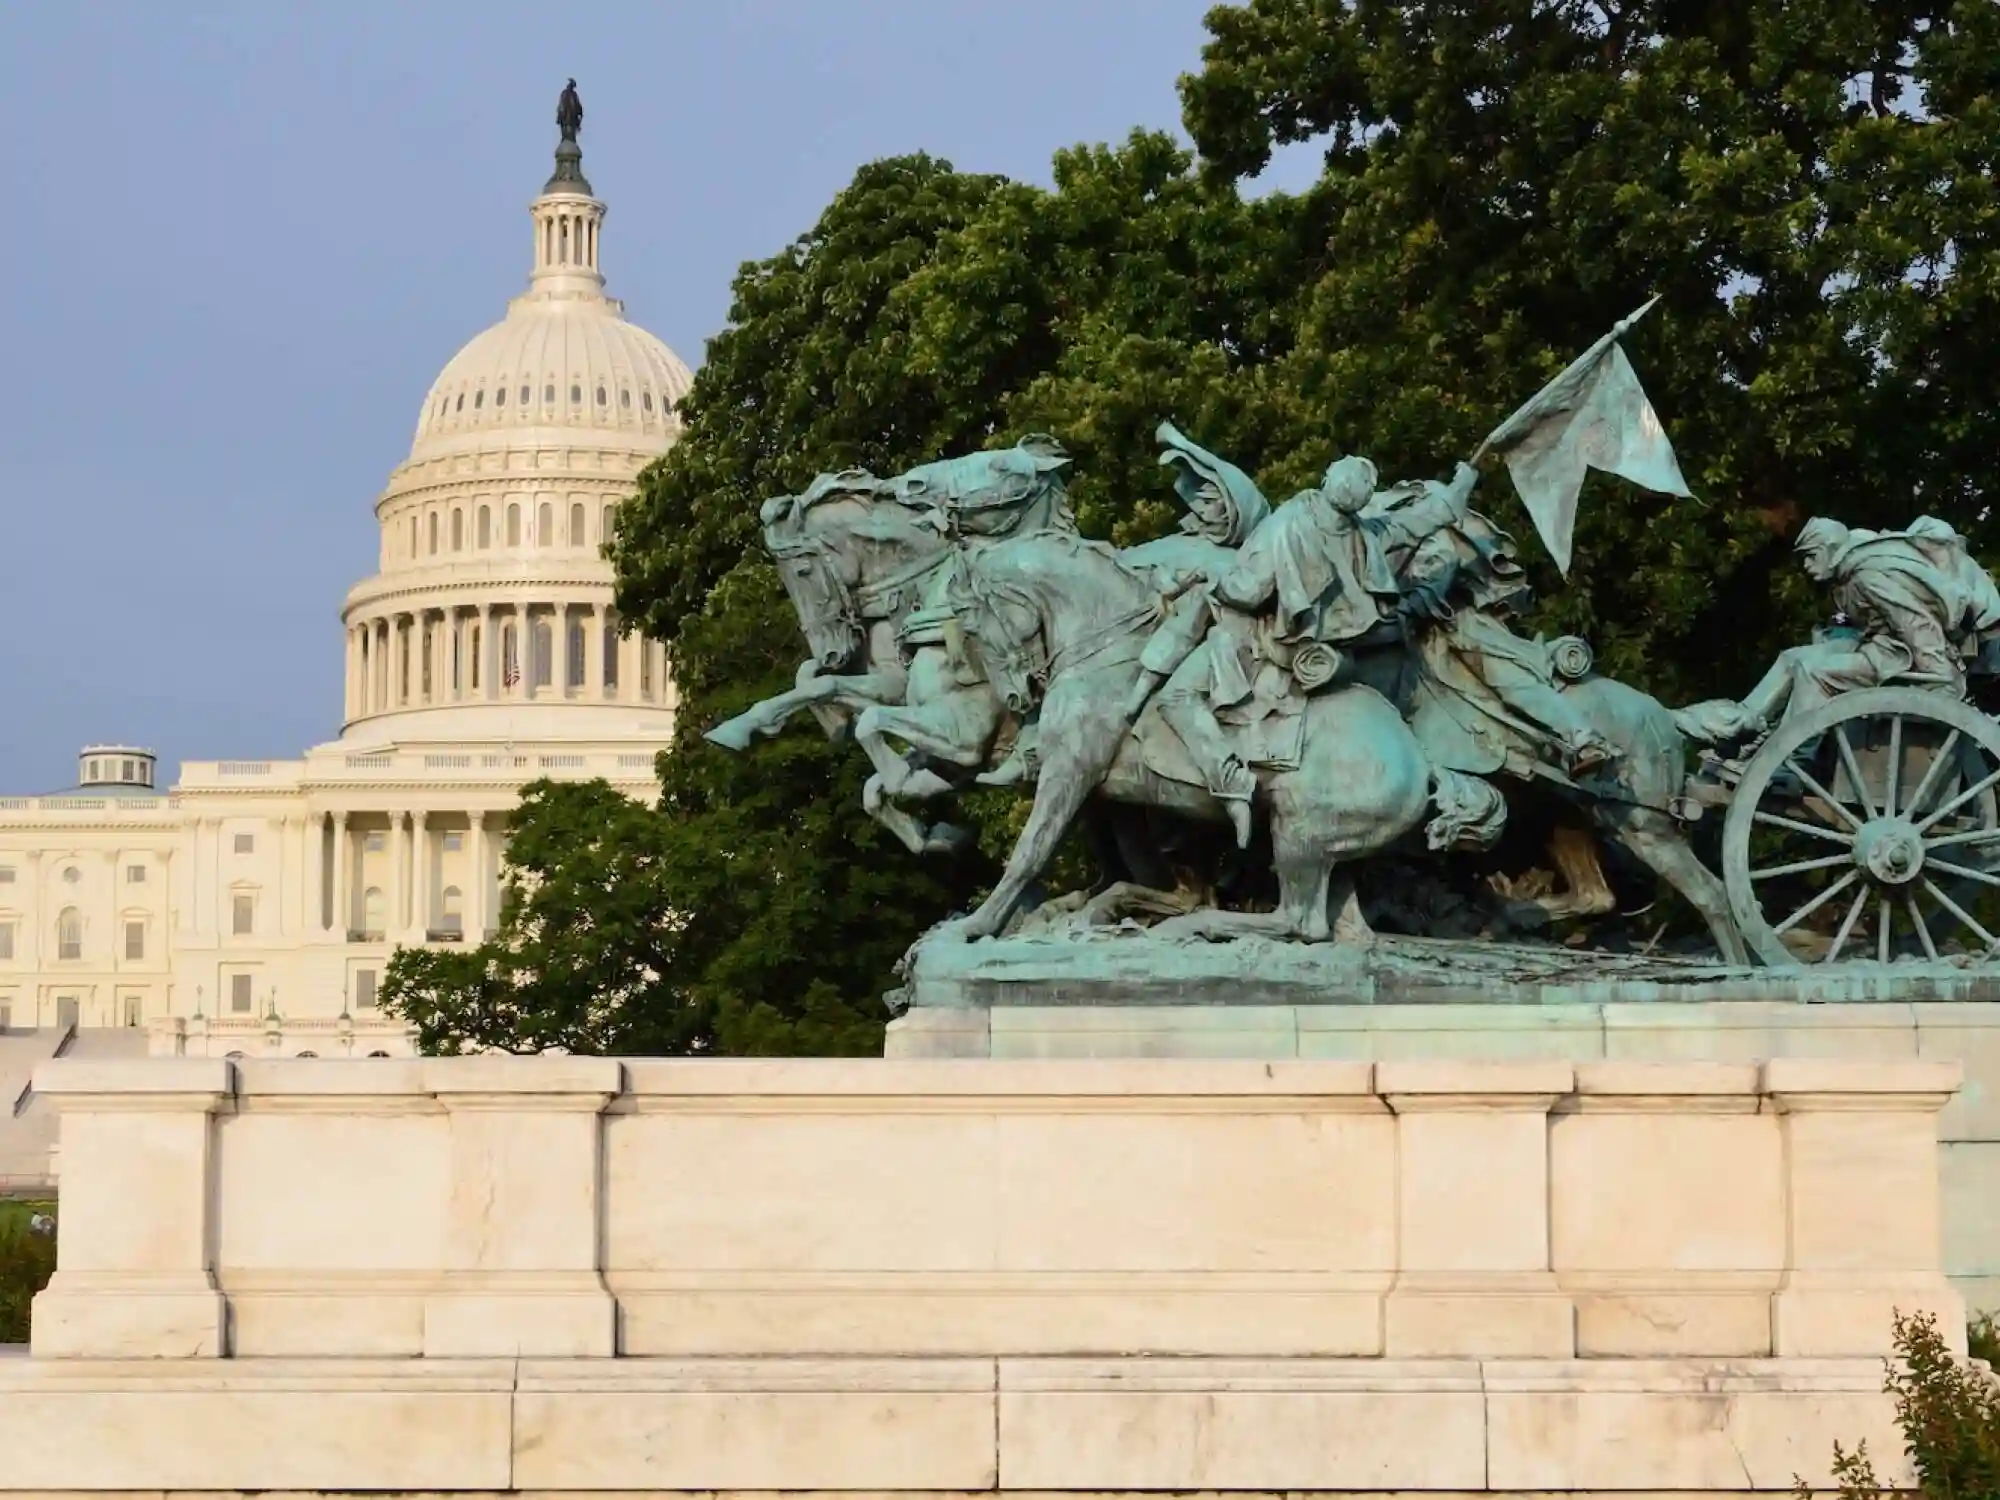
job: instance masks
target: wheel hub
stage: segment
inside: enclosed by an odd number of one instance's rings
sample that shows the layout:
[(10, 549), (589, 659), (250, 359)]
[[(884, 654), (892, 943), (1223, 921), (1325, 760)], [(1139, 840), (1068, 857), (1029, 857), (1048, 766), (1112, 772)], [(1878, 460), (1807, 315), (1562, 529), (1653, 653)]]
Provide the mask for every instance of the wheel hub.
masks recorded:
[(1913, 823), (1903, 818), (1880, 818), (1871, 821), (1856, 833), (1853, 847), (1855, 861), (1870, 877), (1882, 884), (1902, 886), (1914, 881), (1923, 870), (1925, 841)]

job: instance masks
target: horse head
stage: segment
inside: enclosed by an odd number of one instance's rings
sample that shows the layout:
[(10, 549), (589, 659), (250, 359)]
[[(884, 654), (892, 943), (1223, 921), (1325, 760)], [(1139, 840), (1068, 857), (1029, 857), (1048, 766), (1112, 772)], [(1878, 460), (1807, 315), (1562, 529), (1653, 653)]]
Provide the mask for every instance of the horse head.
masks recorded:
[(802, 494), (769, 500), (761, 510), (764, 538), (818, 668), (827, 674), (847, 669), (864, 646), (870, 621), (898, 618), (913, 603), (922, 579), (944, 560), (950, 545), (928, 515), (891, 494), (888, 483), (858, 470), (820, 476)]
[(977, 538), (990, 538), (1049, 529), (1074, 530), (1074, 520), (1062, 474), (1071, 460), (1054, 438), (1034, 434), (1010, 448), (980, 451), (917, 466), (887, 482), (892, 492), (907, 505), (934, 508), (951, 534)]

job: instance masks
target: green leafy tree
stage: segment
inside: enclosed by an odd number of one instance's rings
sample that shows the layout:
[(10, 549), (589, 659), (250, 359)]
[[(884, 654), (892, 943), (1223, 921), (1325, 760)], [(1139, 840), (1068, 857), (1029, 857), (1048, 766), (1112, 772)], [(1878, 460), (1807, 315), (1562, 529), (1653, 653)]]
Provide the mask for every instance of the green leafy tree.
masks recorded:
[[(1981, 0), (1256, 0), (1209, 14), (1210, 43), (1181, 87), (1193, 154), (1156, 132), (1059, 153), (1050, 190), (966, 173), (921, 155), (868, 164), (799, 241), (738, 275), (731, 314), (684, 404), (681, 443), (643, 475), (613, 547), (620, 610), (670, 645), (684, 732), (662, 759), (661, 909), (693, 913), (656, 993), (695, 1016), (686, 1045), (778, 1050), (874, 1035), (896, 954), (927, 925), (971, 897), (991, 866), (918, 861), (859, 812), (860, 759), (805, 728), (730, 758), (697, 733), (790, 682), (803, 645), (757, 540), (758, 505), (823, 471), (857, 465), (881, 472), (1047, 430), (1068, 446), (1083, 529), (1128, 544), (1161, 533), (1173, 520), (1150, 434), (1163, 415), (1251, 470), (1280, 499), (1344, 451), (1368, 453), (1389, 477), (1440, 475), (1565, 362), (1652, 294), (1663, 303), (1626, 341), (1697, 495), (1674, 501), (1595, 480), (1583, 496), (1575, 575), (1565, 583), (1525, 539), (1547, 601), (1536, 625), (1587, 634), (1605, 668), (1673, 701), (1739, 691), (1825, 608), (1789, 561), (1789, 538), (1808, 513), (1895, 525), (1927, 510), (1992, 543), (2000, 406), (1987, 348), (2000, 328), (2000, 8)], [(1304, 192), (1258, 194), (1250, 184), (1281, 146), (1320, 150), (1324, 169)], [(992, 793), (965, 802), (988, 856), (1004, 848), (1020, 804)], [(470, 955), (435, 960), (424, 993), (467, 993)], [(1477, 501), (1529, 535), (1505, 478), (1492, 477)]]
[(1637, 369), (1674, 437), (1697, 501), (1670, 501), (1598, 484), (1584, 496), (1575, 578), (1552, 596), (1544, 621), (1589, 634), (1609, 669), (1673, 699), (1740, 690), (1821, 608), (1789, 562), (1789, 539), (1805, 515), (1830, 510), (1857, 524), (1900, 524), (1921, 511), (1945, 516), (1980, 545), (2000, 541), (1986, 512), (2000, 452), (2000, 410), (1985, 348), (2000, 325), (2000, 101), (2000, 10), (1985, 0), (1482, 0), (1256, 0), (1211, 11), (1203, 69), (1182, 82), (1187, 122), (1212, 177), (1238, 179), (1261, 170), (1276, 146), (1321, 144), (1331, 235), (1281, 379), (1336, 441), (1404, 470), (1431, 471), (1469, 450), (1497, 419), (1617, 318), (1657, 293), (1663, 305), (1629, 340)]

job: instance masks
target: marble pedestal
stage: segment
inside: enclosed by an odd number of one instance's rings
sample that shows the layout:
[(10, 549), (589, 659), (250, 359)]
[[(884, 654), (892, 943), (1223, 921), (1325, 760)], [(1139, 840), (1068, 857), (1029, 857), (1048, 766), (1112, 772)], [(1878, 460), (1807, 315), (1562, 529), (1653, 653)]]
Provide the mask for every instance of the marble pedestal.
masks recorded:
[(58, 1274), (35, 1304), (32, 1354), (0, 1359), (0, 1492), (715, 1494), (1221, 1492), (1251, 1495), (1785, 1493), (1797, 1474), (1823, 1484), (1835, 1441), (1899, 1453), (1881, 1377), (1895, 1314), (1925, 1312), (1962, 1348), (1964, 1305), (1939, 1270), (1936, 1121), (1959, 1080), (1955, 1064), (1778, 1058), (1749, 1064), (1414, 1060), (621, 1061), (592, 1059), (53, 1062), (35, 1086), (62, 1109), (65, 1160)]

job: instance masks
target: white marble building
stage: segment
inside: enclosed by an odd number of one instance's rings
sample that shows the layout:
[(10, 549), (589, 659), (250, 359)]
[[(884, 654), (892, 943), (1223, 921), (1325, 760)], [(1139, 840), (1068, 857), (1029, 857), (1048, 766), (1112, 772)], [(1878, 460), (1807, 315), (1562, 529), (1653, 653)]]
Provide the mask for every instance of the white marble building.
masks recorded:
[(422, 403), (412, 450), (374, 504), (381, 537), (378, 571), (352, 587), (341, 606), (347, 667), (340, 736), (295, 760), (187, 762), (172, 788), (161, 788), (150, 751), (98, 745), (81, 752), (77, 786), (51, 795), (0, 797), (0, 1031), (121, 1029), (156, 1053), (332, 1056), (409, 1052), (406, 1030), (376, 1008), (381, 973), (397, 945), (473, 943), (497, 918), (499, 857), (521, 784), (539, 777), (604, 777), (637, 796), (653, 789), (652, 760), (673, 731), (675, 695), (661, 646), (617, 629), (611, 569), (598, 550), (638, 472), (672, 445), (689, 369), (605, 294), (599, 248), (605, 211), (568, 145), (532, 211), (532, 268), (527, 290), (448, 362)]

